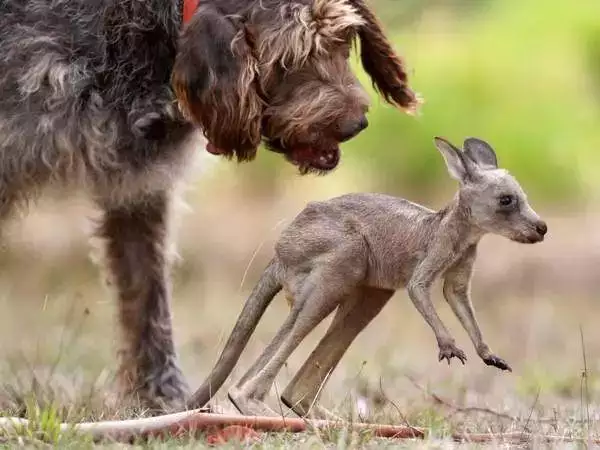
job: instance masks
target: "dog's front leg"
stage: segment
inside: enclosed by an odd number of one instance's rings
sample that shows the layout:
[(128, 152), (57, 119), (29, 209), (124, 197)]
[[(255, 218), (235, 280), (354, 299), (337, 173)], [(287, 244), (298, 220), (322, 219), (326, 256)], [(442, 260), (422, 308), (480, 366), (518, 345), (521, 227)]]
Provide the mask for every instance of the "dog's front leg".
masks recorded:
[(188, 389), (178, 365), (173, 339), (170, 305), (170, 285), (167, 272), (168, 260), (166, 245), (169, 195), (162, 193), (156, 194), (137, 203), (117, 206), (104, 205), (104, 219), (100, 233), (106, 240), (106, 253), (109, 272), (118, 294), (118, 312), (122, 336), (120, 355), (119, 381), (126, 394), (140, 400), (143, 406), (160, 410), (182, 407), (188, 393)]

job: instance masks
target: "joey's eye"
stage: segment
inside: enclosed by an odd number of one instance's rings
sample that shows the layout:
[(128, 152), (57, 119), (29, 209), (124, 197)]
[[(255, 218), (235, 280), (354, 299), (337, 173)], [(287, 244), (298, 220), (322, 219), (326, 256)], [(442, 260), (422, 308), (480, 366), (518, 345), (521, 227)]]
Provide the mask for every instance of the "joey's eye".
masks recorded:
[(504, 195), (499, 197), (498, 201), (501, 206), (505, 207), (509, 206), (513, 204), (515, 200), (513, 196), (511, 195)]

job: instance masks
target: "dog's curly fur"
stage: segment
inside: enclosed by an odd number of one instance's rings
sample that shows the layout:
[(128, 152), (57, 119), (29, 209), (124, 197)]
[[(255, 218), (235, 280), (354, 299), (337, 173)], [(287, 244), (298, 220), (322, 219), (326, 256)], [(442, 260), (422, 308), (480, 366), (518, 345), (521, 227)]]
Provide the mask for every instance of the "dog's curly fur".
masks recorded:
[(339, 143), (356, 135), (366, 124), (367, 96), (348, 66), (348, 55), (355, 38), (360, 38), (362, 63), (378, 91), (389, 102), (410, 111), (418, 103), (407, 84), (405, 71), (364, 0), (201, 0), (190, 22), (182, 25), (182, 0), (0, 0), (0, 216), (6, 216), (18, 205), (25, 205), (48, 184), (73, 186), (87, 191), (104, 213), (99, 233), (106, 240), (107, 263), (118, 294), (122, 342), (120, 378), (127, 393), (134, 393), (153, 406), (181, 405), (187, 394), (187, 386), (177, 364), (172, 335), (169, 301), (168, 260), (166, 250), (169, 211), (175, 184), (193, 156), (189, 141), (198, 127), (208, 139), (208, 150), (241, 160), (252, 160), (261, 141), (306, 171), (329, 171), (339, 163)]

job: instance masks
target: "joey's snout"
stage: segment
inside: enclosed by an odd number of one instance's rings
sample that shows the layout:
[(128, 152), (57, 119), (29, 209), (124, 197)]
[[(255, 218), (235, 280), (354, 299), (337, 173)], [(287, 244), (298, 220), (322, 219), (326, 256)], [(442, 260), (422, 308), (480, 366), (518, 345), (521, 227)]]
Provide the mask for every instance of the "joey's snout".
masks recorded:
[(525, 244), (535, 244), (543, 241), (548, 231), (548, 225), (530, 206), (525, 203), (521, 205), (520, 211), (514, 213), (505, 224), (507, 233), (502, 233), (510, 239), (517, 242)]
[(544, 221), (540, 219), (535, 222), (532, 226), (533, 232), (528, 237), (529, 243), (537, 243), (543, 241), (548, 229), (547, 225)]
[(547, 229), (547, 225), (544, 221), (540, 220), (536, 225), (535, 227), (538, 234), (543, 237), (547, 233), (548, 227)]
[(548, 231), (548, 227), (545, 221), (537, 217), (535, 219), (527, 221), (527, 228), (522, 237), (518, 240), (519, 242), (532, 244), (542, 242), (544, 239)]

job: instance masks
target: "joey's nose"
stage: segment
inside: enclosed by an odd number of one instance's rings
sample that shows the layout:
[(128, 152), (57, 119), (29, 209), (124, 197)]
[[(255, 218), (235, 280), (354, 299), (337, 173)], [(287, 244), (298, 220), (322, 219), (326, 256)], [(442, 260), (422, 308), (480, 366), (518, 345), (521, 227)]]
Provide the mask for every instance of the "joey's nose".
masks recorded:
[(340, 141), (343, 142), (351, 139), (356, 136), (368, 126), (368, 121), (365, 115), (362, 115), (359, 120), (349, 120), (342, 123), (339, 128), (340, 134)]
[(539, 221), (536, 225), (536, 230), (540, 235), (544, 236), (547, 232), (547, 224), (543, 221)]

